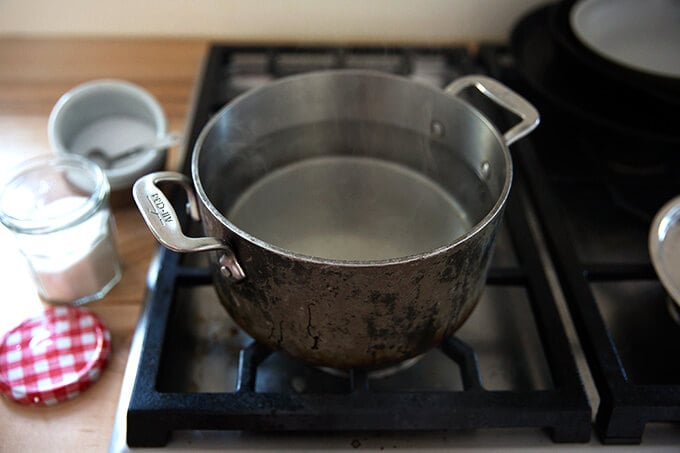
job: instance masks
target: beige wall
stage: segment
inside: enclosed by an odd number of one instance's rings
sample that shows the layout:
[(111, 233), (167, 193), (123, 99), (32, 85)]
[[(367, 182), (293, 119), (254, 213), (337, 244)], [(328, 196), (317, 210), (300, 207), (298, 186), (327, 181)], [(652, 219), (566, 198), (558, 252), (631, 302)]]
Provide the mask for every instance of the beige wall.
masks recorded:
[(517, 18), (545, 0), (275, 0), (111, 0), (0, 0), (0, 35), (175, 36), (206, 37), (239, 41), (350, 42), (407, 42), (431, 44), (473, 39), (504, 40)]

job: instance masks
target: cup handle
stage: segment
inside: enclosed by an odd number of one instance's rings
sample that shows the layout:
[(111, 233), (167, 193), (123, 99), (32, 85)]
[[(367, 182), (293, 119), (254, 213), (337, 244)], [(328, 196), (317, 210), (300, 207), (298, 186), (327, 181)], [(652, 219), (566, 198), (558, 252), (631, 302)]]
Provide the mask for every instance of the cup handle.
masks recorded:
[(446, 93), (455, 96), (463, 90), (469, 87), (474, 87), (488, 98), (504, 108), (511, 111), (520, 118), (520, 122), (504, 133), (503, 138), (505, 142), (508, 146), (527, 135), (539, 125), (539, 116), (538, 112), (529, 102), (506, 86), (499, 82), (486, 76), (478, 75), (471, 75), (458, 78), (445, 88)]
[(244, 279), (245, 275), (232, 250), (223, 240), (215, 237), (189, 237), (184, 234), (177, 215), (169, 200), (159, 188), (157, 183), (166, 182), (181, 185), (187, 193), (188, 201), (186, 207), (189, 214), (194, 221), (200, 221), (200, 217), (197, 200), (190, 180), (185, 175), (175, 172), (164, 171), (149, 174), (137, 180), (133, 187), (133, 198), (145, 222), (156, 239), (167, 248), (174, 251), (187, 253), (214, 250), (223, 252), (218, 261), (223, 275), (233, 281), (239, 281)]

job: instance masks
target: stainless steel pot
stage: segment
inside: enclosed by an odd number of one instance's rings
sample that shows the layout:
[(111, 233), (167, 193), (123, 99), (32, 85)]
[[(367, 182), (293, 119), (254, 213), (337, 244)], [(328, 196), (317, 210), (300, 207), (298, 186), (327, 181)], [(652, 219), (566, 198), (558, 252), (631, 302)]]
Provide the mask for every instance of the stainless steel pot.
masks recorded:
[[(456, 80), (444, 92), (400, 77), (368, 71), (327, 71), (287, 78), (243, 95), (222, 109), (206, 126), (197, 141), (192, 158), (192, 176), (198, 199), (194, 196), (189, 178), (169, 171), (151, 174), (138, 180), (132, 192), (141, 213), (156, 238), (168, 248), (182, 252), (211, 251), (216, 289), (222, 302), (235, 321), (256, 340), (312, 364), (339, 368), (380, 366), (413, 357), (433, 347), (457, 329), (471, 313), (483, 289), (497, 229), (511, 185), (512, 165), (507, 146), (531, 131), (538, 123), (538, 114), (530, 104), (494, 80), (477, 75)], [(456, 95), (471, 86), (520, 116), (521, 121), (502, 136), (484, 116)], [(192, 218), (202, 220), (206, 238), (185, 237), (172, 207), (157, 185), (165, 180), (179, 183), (187, 190)]]

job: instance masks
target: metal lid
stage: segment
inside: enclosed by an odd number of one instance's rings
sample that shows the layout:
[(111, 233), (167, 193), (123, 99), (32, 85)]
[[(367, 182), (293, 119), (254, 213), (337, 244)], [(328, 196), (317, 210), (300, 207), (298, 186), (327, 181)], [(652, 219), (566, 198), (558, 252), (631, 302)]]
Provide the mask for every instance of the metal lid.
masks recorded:
[(89, 311), (73, 307), (49, 307), (39, 316), (26, 320), (7, 334), (0, 342), (0, 391), (9, 398), (20, 403), (30, 405), (51, 405), (74, 398), (98, 380), (102, 370), (108, 361), (111, 340), (109, 331), (100, 319)]
[(680, 304), (680, 196), (669, 201), (662, 207), (653, 220), (649, 235), (649, 250), (652, 263), (664, 287), (676, 304)]

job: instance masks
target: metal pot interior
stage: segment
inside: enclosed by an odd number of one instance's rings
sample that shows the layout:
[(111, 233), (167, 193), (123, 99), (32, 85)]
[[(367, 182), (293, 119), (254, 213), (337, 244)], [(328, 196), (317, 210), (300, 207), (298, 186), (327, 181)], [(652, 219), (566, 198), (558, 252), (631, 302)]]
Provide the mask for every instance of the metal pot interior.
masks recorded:
[(233, 233), (279, 250), (324, 260), (365, 262), (396, 259), (432, 252), (470, 234), (501, 208), (510, 186), (511, 165), (507, 150), (493, 126), (465, 102), (432, 88), (397, 77), (368, 72), (338, 71), (289, 78), (242, 96), (217, 114), (198, 139), (193, 158), (193, 175), (199, 196), (208, 209)]

